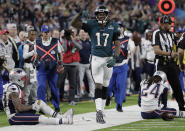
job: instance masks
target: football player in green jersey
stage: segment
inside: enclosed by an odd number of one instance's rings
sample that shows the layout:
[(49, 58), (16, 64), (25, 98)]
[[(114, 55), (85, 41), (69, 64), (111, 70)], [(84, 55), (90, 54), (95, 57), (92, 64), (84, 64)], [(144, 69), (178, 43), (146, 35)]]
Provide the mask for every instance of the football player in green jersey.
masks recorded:
[[(96, 119), (97, 123), (99, 123), (104, 124), (105, 122), (103, 113), (105, 105), (107, 88), (112, 74), (112, 68), (116, 62), (116, 58), (119, 57), (120, 51), (120, 43), (118, 38), (120, 34), (120, 29), (118, 24), (117, 23), (110, 20), (109, 17), (110, 12), (109, 11), (105, 6), (101, 5), (102, 6), (97, 7), (95, 11), (95, 13), (96, 19), (90, 19), (85, 22), (85, 23), (81, 21), (82, 12), (77, 15), (73, 20), (71, 24), (72, 24), (72, 26), (78, 29), (84, 29), (89, 34), (91, 41), (91, 52), (92, 56), (91, 61), (91, 69), (93, 78), (95, 82), (96, 87), (95, 92), (95, 97), (96, 111), (97, 111), (96, 115)], [(116, 48), (114, 53), (112, 47), (114, 44)]]

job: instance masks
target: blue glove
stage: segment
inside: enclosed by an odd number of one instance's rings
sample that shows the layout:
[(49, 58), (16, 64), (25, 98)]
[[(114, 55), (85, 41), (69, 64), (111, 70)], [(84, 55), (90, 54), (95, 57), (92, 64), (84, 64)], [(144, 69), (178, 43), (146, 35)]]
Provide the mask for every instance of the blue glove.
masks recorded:
[(116, 60), (117, 59), (113, 58), (107, 61), (107, 67), (110, 68), (114, 66), (116, 62)]

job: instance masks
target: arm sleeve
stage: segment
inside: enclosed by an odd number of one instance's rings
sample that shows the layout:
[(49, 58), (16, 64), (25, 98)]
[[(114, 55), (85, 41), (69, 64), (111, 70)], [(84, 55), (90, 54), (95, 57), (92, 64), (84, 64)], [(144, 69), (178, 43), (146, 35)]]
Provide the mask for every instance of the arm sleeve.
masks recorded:
[(34, 51), (33, 49), (30, 53), (29, 50), (29, 45), (25, 44), (23, 47), (23, 58), (26, 59), (34, 55)]
[(84, 31), (89, 33), (89, 31), (91, 28), (92, 24), (92, 20), (88, 20), (88, 21), (83, 23), (82, 28)]
[(152, 46), (159, 45), (160, 45), (160, 42), (159, 31), (157, 30), (153, 32), (152, 39)]
[(81, 50), (82, 49), (82, 45), (81, 41), (73, 40), (72, 42), (78, 50)]
[(114, 28), (113, 41), (115, 41), (119, 39), (120, 33), (120, 26), (117, 24), (115, 24)]

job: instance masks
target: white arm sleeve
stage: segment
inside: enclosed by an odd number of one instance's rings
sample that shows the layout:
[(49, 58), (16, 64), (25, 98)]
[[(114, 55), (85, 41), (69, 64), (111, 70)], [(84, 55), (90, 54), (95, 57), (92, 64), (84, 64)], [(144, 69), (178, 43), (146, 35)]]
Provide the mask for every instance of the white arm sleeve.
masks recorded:
[(34, 55), (34, 51), (33, 49), (30, 53), (29, 50), (29, 45), (25, 44), (23, 47), (23, 58), (26, 59)]

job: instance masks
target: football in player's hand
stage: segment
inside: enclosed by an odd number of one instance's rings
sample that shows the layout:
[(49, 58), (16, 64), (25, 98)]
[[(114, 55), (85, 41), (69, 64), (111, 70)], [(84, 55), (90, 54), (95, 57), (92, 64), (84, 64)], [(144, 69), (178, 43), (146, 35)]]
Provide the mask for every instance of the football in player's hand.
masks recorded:
[(56, 69), (56, 73), (61, 74), (64, 72), (64, 68), (63, 65), (57, 65)]
[(166, 121), (170, 121), (174, 119), (175, 115), (169, 112), (164, 112), (160, 115), (162, 119)]

